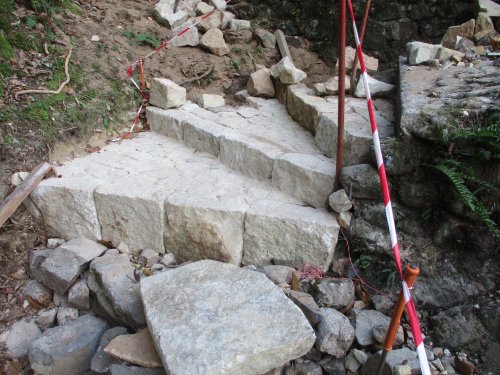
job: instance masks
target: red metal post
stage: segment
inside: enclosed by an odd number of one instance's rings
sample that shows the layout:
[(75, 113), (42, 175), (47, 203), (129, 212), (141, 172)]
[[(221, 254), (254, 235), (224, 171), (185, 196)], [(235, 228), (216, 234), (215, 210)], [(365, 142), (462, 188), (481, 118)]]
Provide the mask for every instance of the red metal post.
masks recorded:
[(346, 66), (345, 61), (346, 39), (346, 0), (340, 0), (339, 7), (339, 55), (338, 59), (339, 73), (339, 83), (338, 106), (338, 125), (337, 146), (336, 169), (334, 188), (336, 191), (339, 187), (340, 172), (343, 167), (344, 161), (344, 126), (345, 94), (345, 78)]
[[(354, 92), (357, 79), (357, 71), (359, 59), (358, 52), (356, 48), (355, 60), (354, 58), (354, 60), (351, 73), (350, 88), (350, 95), (352, 96)], [(360, 40), (361, 44), (363, 43), (366, 27), (369, 15), (369, 13), (371, 5), (371, 0), (367, 0), (365, 11), (361, 28), (360, 36)]]

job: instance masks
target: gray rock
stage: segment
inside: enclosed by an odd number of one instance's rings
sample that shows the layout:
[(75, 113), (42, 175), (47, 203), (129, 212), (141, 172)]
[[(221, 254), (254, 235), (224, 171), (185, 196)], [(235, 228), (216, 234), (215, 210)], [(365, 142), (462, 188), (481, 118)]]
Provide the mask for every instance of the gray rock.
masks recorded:
[(290, 85), (299, 83), (307, 77), (307, 74), (301, 70), (296, 68), (292, 62), (289, 57), (284, 57), (280, 62), (271, 67), (271, 73), (274, 78), (279, 79), (282, 83)]
[[(96, 297), (104, 310), (118, 321), (127, 326), (135, 329), (144, 326), (146, 322), (143, 307), (141, 303), (139, 291), (139, 284), (135, 282), (134, 275), (134, 270), (126, 255), (97, 258), (90, 265), (89, 287)], [(96, 281), (91, 283), (91, 277)]]
[(379, 326), (385, 326), (386, 328), (389, 326), (391, 318), (375, 310), (361, 310), (356, 312), (356, 338), (359, 345), (365, 346), (370, 345), (376, 342), (373, 333), (374, 327)]
[(385, 315), (391, 316), (394, 305), (394, 303), (392, 299), (388, 296), (380, 295), (376, 295), (372, 296), (372, 301), (376, 310), (380, 312)]
[(451, 49), (443, 47), (439, 49), (435, 59), (437, 59), (442, 63), (451, 60), (456, 62), (460, 62), (465, 56), (465, 54), (461, 52)]
[(263, 268), (265, 275), (272, 281), (276, 284), (291, 284), (292, 277), (292, 273), (296, 271), (294, 268), (282, 265), (265, 265)]
[(342, 228), (345, 229), (349, 229), (350, 227), (353, 215), (349, 212), (341, 212), (336, 215), (337, 221)]
[[(374, 340), (378, 343), (383, 344), (385, 340), (388, 327), (388, 325), (383, 324), (381, 325), (377, 325), (373, 327), (373, 333), (372, 333)], [(403, 328), (399, 325), (393, 344), (395, 346), (399, 346), (403, 344), (404, 342), (404, 335)]]
[(25, 356), (28, 352), (29, 348), (33, 341), (39, 338), (42, 334), (40, 330), (34, 321), (30, 320), (22, 320), (13, 324), (10, 330), (10, 332), (6, 340), (5, 345), (7, 356), (11, 358), (20, 358)]
[(67, 294), (60, 294), (56, 292), (55, 291), (53, 298), (54, 305), (60, 307), (69, 307), (69, 304)]
[[(368, 75), (368, 85), (370, 92), (372, 98), (383, 97), (387, 97), (391, 95), (395, 90), (395, 86), (375, 79)], [(356, 86), (354, 94), (355, 97), (363, 98), (366, 96), (365, 89), (362, 77), (360, 77)]]
[(108, 329), (102, 336), (99, 343), (97, 351), (91, 360), (91, 369), (94, 373), (101, 374), (108, 374), (111, 366), (114, 364), (119, 364), (122, 362), (113, 358), (104, 352), (104, 348), (108, 345), (111, 340), (118, 336), (122, 335), (127, 334), (127, 328), (123, 327), (113, 327), (115, 328)]
[(89, 289), (85, 281), (80, 281), (75, 284), (68, 292), (68, 301), (69, 305), (78, 309), (83, 310), (90, 310), (90, 295)]
[(364, 365), (367, 361), (368, 357), (366, 353), (362, 351), (357, 349), (353, 349), (348, 355), (346, 358), (345, 366), (347, 370), (351, 371), (352, 373), (356, 373), (360, 367)]
[(321, 313), (321, 319), (317, 328), (317, 333), (316, 348), (322, 352), (327, 353), (336, 358), (343, 358), (354, 341), (355, 335), (354, 330), (347, 317), (334, 309), (324, 307), (320, 309)]
[(226, 10), (227, 6), (227, 4), (225, 0), (210, 0), (210, 3), (216, 8), (221, 11), (222, 11)]
[(23, 290), (24, 296), (33, 307), (37, 308), (46, 307), (52, 300), (52, 294), (51, 290), (36, 280), (28, 280), (28, 281)]
[(262, 45), (263, 47), (268, 48), (275, 48), (276, 44), (276, 38), (273, 33), (270, 32), (264, 29), (257, 28), (254, 32), (254, 34), (257, 39)]
[(46, 330), (43, 336), (35, 341), (31, 346), (29, 350), (29, 360), (32, 368), (37, 374), (63, 375), (72, 374), (76, 375), (85, 374), (90, 368), (90, 363), (99, 341), (102, 335), (108, 327), (107, 323), (101, 319), (90, 315), (86, 315), (64, 325)]
[(65, 250), (74, 254), (86, 262), (90, 262), (97, 257), (103, 254), (107, 249), (105, 246), (98, 243), (94, 241), (84, 238), (75, 238), (63, 244), (56, 249), (59, 250)]
[(150, 267), (155, 264), (160, 262), (161, 258), (158, 252), (152, 249), (144, 249), (139, 256), (139, 262), (145, 266)]
[(109, 374), (112, 375), (164, 375), (165, 373), (163, 369), (154, 369), (135, 366), (130, 366), (114, 364), (110, 366)]
[(229, 29), (232, 30), (236, 31), (241, 30), (248, 30), (251, 28), (251, 24), (250, 21), (246, 20), (232, 19), (229, 23)]
[(225, 101), (223, 97), (221, 95), (215, 94), (200, 94), (197, 101), (198, 105), (202, 108), (212, 108), (221, 107), (225, 105)]
[(220, 12), (215, 12), (207, 18), (200, 23), (198, 25), (199, 30), (204, 33), (205, 33), (211, 29), (217, 29), (221, 28), (222, 24), (222, 21)]
[[(396, 367), (403, 364), (410, 366), (411, 370), (415, 370), (415, 374), (420, 369), (418, 359), (415, 353), (408, 348), (401, 348), (403, 349), (393, 350), (388, 353), (381, 375), (393, 375)], [(376, 373), (380, 359), (381, 351), (378, 351), (374, 356), (369, 357), (366, 363), (363, 367), (361, 371), (361, 375), (372, 375)]]
[(66, 242), (65, 239), (59, 238), (49, 238), (47, 241), (47, 248), (50, 249), (54, 249), (62, 245)]
[[(195, 47), (199, 45), (200, 39), (197, 27), (193, 25), (188, 31), (172, 40), (171, 40), (170, 44), (177, 47), (191, 46)], [(179, 34), (183, 30), (192, 25), (187, 22), (186, 23), (176, 27), (177, 28), (172, 29), (171, 33), (171, 37)], [(202, 2), (201, 2), (198, 4), (207, 4)]]
[(436, 58), (437, 54), (442, 45), (433, 45), (425, 43), (419, 42), (409, 42), (406, 47), (407, 51), (409, 65), (431, 64)]
[(346, 370), (344, 362), (344, 359), (339, 359), (328, 356), (326, 357), (320, 361), (318, 363), (328, 375), (346, 375)]
[(214, 6), (212, 6), (202, 1), (200, 1), (196, 6), (196, 14), (199, 15), (203, 15), (209, 13), (215, 9)]
[(251, 96), (269, 98), (273, 98), (275, 95), (275, 90), (274, 85), (271, 78), (271, 73), (269, 69), (265, 68), (257, 71), (251, 74), (247, 84), (247, 91)]
[(175, 265), (177, 263), (174, 255), (169, 253), (168, 253), (164, 255), (161, 260), (161, 264), (162, 264), (168, 267), (169, 266)]
[(223, 29), (227, 29), (229, 26), (230, 21), (235, 18), (235, 14), (232, 13), (227, 11), (223, 11), (222, 13), (221, 28)]
[(226, 44), (222, 33), (219, 29), (211, 28), (204, 34), (200, 41), (200, 45), (205, 49), (211, 53), (218, 56), (223, 56), (229, 53), (229, 49)]
[(373, 225), (363, 219), (357, 218), (351, 227), (351, 235), (367, 250), (371, 252), (380, 253), (378, 254), (386, 253), (391, 247), (390, 239), (387, 233), (387, 229), (383, 229), (377, 226)]
[(329, 204), (330, 206), (334, 211), (339, 213), (349, 211), (352, 207), (352, 203), (344, 189), (341, 189), (334, 192), (329, 196)]
[(174, 13), (174, 6), (175, 2), (168, 0), (160, 0), (155, 6), (153, 14), (158, 23), (165, 25), (172, 29), (180, 25), (186, 21), (189, 16), (188, 14), (182, 10), (180, 10)]
[[(189, 264), (170, 271), (155, 275), (141, 280), (141, 294), (151, 334), (167, 372), (180, 375), (219, 374), (223, 371), (227, 374), (249, 374), (264, 373), (286, 362), (304, 355), (313, 345), (315, 337), (314, 332), (300, 310), (288, 299), (284, 296), (283, 292), (262, 274), (227, 264), (207, 260)], [(189, 362), (184, 359), (189, 355)], [(259, 351), (255, 353), (257, 346)]]
[(321, 375), (323, 374), (321, 366), (320, 366), (315, 363), (311, 361), (305, 361), (301, 363), (296, 363), (295, 368), (295, 375)]
[(38, 319), (37, 317), (36, 322), (41, 330), (44, 331), (49, 328), (55, 327), (56, 323), (56, 318), (58, 310), (57, 306), (48, 310), (40, 311), (39, 314)]
[(375, 200), (381, 198), (381, 190), (379, 182), (379, 177), (377, 171), (368, 164), (360, 164), (346, 167), (341, 170), (340, 182), (348, 192), (351, 185), (352, 197), (354, 198), (367, 199), (371, 199)]
[(310, 324), (314, 326), (318, 324), (321, 318), (321, 312), (318, 306), (310, 294), (292, 290), (284, 289), (284, 293), (300, 308), (308, 320)]
[(313, 284), (313, 296), (320, 307), (330, 307), (339, 310), (344, 309), (354, 303), (355, 295), (355, 286), (351, 279), (335, 279), (325, 278)]
[(71, 321), (77, 320), (79, 316), (78, 309), (70, 307), (61, 307), (58, 309), (57, 316), (57, 324), (59, 325), (63, 325)]
[(164, 109), (175, 108), (179, 107), (186, 102), (186, 89), (178, 85), (174, 82), (168, 79), (160, 78), (154, 78), (151, 82), (151, 90), (150, 88), (151, 95), (150, 100), (150, 104)]
[(53, 249), (43, 249), (41, 250), (31, 250), (29, 257), (29, 262), (30, 276), (36, 280), (41, 281), (40, 267), (47, 257), (52, 253)]

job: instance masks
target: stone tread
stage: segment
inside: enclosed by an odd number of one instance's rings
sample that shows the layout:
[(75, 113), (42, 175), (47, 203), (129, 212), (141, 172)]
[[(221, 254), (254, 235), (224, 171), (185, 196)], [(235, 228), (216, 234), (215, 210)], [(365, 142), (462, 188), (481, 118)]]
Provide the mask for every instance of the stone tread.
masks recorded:
[[(212, 235), (214, 241), (212, 258), (238, 264), (242, 257), (244, 222), (245, 214), (265, 202), (275, 205), (294, 206), (299, 210), (295, 219), (306, 223), (309, 216), (322, 215), (320, 220), (326, 225), (338, 230), (335, 218), (322, 210), (307, 207), (300, 201), (270, 186), (269, 182), (258, 181), (242, 175), (222, 164), (214, 156), (191, 149), (179, 141), (151, 132), (138, 134), (134, 139), (108, 145), (99, 152), (75, 159), (56, 169), (61, 177), (44, 180), (31, 195), (42, 213), (47, 230), (53, 235), (65, 238), (82, 237), (111, 240), (116, 246), (123, 241), (133, 253), (148, 247), (164, 253), (166, 243), (171, 247), (166, 250), (181, 252)], [(190, 242), (182, 242), (189, 229), (182, 229), (191, 224), (193, 232), (208, 225), (207, 233), (199, 232), (200, 238), (192, 238)], [(220, 247), (226, 248), (230, 255), (216, 254)], [(223, 244), (217, 242), (220, 238), (212, 232), (221, 233)], [(183, 260), (187, 260), (189, 255), (176, 254)], [(188, 214), (184, 206), (192, 208)], [(336, 243), (336, 236), (328, 240)], [(223, 243), (228, 238), (232, 239), (228, 244)], [(207, 255), (201, 254), (200, 259)]]

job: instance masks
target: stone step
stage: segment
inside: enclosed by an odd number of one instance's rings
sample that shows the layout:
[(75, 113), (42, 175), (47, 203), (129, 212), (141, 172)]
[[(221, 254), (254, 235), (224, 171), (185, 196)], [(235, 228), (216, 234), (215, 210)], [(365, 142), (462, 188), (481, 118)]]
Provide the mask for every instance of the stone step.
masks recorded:
[[(189, 260), (212, 259), (235, 264), (269, 264), (272, 260), (290, 262), (308, 262), (326, 269), (331, 261), (336, 243), (339, 229), (336, 219), (325, 210), (308, 207), (302, 202), (272, 187), (269, 181), (260, 181), (242, 175), (222, 163), (213, 155), (190, 148), (181, 142), (153, 132), (139, 133), (134, 139), (108, 145), (99, 152), (75, 159), (56, 169), (60, 178), (45, 179), (32, 193), (32, 198), (41, 212), (49, 235), (68, 239), (82, 237), (97, 240), (110, 240), (116, 246), (134, 253), (142, 249), (150, 248), (162, 253), (166, 251), (173, 253), (180, 262)], [(190, 134), (190, 129), (205, 129), (209, 126), (200, 120), (201, 128), (185, 128), (183, 134)], [(209, 148), (211, 138), (206, 138), (203, 144)], [(159, 111), (150, 108), (150, 115)], [(199, 138), (187, 136), (195, 142)], [(179, 116), (185, 111), (176, 111)]]
[[(291, 117), (314, 135), (314, 143), (323, 154), (331, 158), (336, 158), (338, 124), (338, 96), (316, 97), (313, 91), (303, 84), (286, 86), (278, 83), (277, 88), (279, 100), (285, 105)], [(344, 165), (347, 166), (369, 162), (372, 142), (372, 136), (369, 117), (365, 99), (347, 97), (345, 104), (345, 144)], [(373, 99), (378, 125), (379, 135), (381, 139), (394, 135), (394, 105), (388, 99)]]
[(148, 123), (153, 131), (184, 142), (188, 146), (200, 151), (209, 153), (219, 159), (222, 163), (247, 176), (265, 181), (271, 181), (273, 186), (316, 208), (326, 208), (328, 197), (332, 193), (335, 173), (335, 161), (324, 156), (316, 146), (312, 135), (291, 119), (283, 106), (276, 100), (247, 97), (250, 104), (239, 107), (226, 106), (218, 109), (217, 113), (204, 109), (193, 103), (187, 103), (180, 108), (165, 110), (151, 106), (147, 108)]

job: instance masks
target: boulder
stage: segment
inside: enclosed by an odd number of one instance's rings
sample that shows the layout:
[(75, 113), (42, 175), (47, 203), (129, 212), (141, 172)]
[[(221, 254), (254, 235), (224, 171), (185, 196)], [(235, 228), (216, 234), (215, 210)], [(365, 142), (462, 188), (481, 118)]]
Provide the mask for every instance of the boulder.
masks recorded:
[(206, 32), (203, 36), (200, 41), (200, 45), (205, 49), (214, 55), (221, 56), (225, 55), (229, 53), (229, 49), (226, 44), (222, 32), (218, 29), (212, 28)]
[(274, 78), (279, 79), (282, 83), (290, 85), (299, 83), (307, 77), (307, 74), (301, 70), (296, 68), (293, 63), (288, 56), (283, 58), (280, 62), (271, 67), (271, 73)]
[(352, 207), (352, 203), (344, 189), (339, 189), (331, 194), (328, 199), (330, 207), (337, 213), (349, 211)]
[(104, 348), (108, 345), (111, 340), (120, 335), (123, 335), (127, 333), (127, 329), (124, 327), (113, 327), (115, 328), (108, 329), (101, 337), (97, 351), (91, 360), (91, 369), (94, 373), (101, 374), (108, 374), (111, 366), (114, 364), (118, 364), (122, 362), (111, 357), (104, 352)]
[(128, 260), (128, 255), (112, 255), (99, 258), (95, 260), (91, 263), (88, 284), (94, 299), (98, 305), (97, 313), (105, 318), (109, 318), (114, 321), (125, 325), (134, 329), (144, 326), (146, 322), (139, 294), (139, 284), (135, 282), (134, 273), (135, 269)]
[(105, 353), (114, 358), (136, 365), (149, 368), (161, 368), (162, 364), (160, 358), (159, 358), (152, 340), (148, 329), (144, 329), (141, 331), (134, 334), (115, 336), (104, 349)]
[(90, 315), (86, 315), (64, 325), (53, 328), (47, 329), (42, 337), (33, 342), (29, 350), (29, 360), (32, 368), (37, 374), (56, 375), (63, 375), (72, 374), (77, 375), (84, 374), (90, 369), (91, 359), (103, 334), (109, 327), (105, 321), (99, 318)]
[(228, 264), (206, 260), (189, 264), (170, 271), (158, 274), (141, 280), (141, 294), (151, 334), (167, 373), (196, 375), (237, 374), (261, 374), (303, 355), (312, 347), (315, 339), (314, 332), (302, 313), (265, 275)]
[[(375, 310), (361, 310), (356, 312), (356, 339), (359, 344), (363, 346), (367, 346), (373, 344), (377, 342), (373, 335), (373, 331), (376, 326), (384, 326), (386, 331), (390, 323), (391, 318)], [(398, 329), (401, 341), (403, 333), (401, 326)]]
[(473, 37), (475, 29), (475, 21), (476, 20), (472, 19), (462, 24), (457, 26), (453, 26), (449, 27), (447, 31), (443, 37), (441, 41), (441, 45), (447, 48), (454, 49), (456, 44), (458, 36), (463, 37), (470, 39)]
[(36, 280), (30, 280), (26, 284), (23, 290), (24, 295), (30, 304), (32, 306), (37, 309), (47, 306), (52, 300), (52, 291), (44, 285)]
[(56, 324), (56, 318), (58, 310), (58, 308), (57, 307), (42, 311), (39, 312), (39, 316), (37, 317), (36, 322), (39, 327), (42, 331), (45, 331), (46, 329), (54, 327)]
[(251, 28), (251, 24), (250, 21), (246, 20), (232, 19), (229, 23), (229, 29), (235, 31), (244, 30), (248, 30)]
[(334, 309), (324, 307), (320, 309), (321, 313), (321, 318), (317, 330), (316, 348), (320, 351), (331, 355), (336, 358), (343, 358), (352, 344), (355, 337), (354, 330), (347, 317)]
[(378, 173), (371, 165), (367, 164), (352, 165), (354, 166), (345, 167), (341, 170), (340, 181), (344, 189), (351, 189), (353, 198), (378, 200), (381, 196), (381, 191)]
[(345, 309), (354, 303), (355, 295), (355, 287), (353, 281), (349, 279), (337, 279), (325, 278), (313, 284), (313, 289), (312, 293), (316, 302), (322, 307), (330, 307), (339, 310)]
[(76, 308), (68, 307), (59, 307), (58, 311), (57, 312), (57, 324), (60, 326), (65, 324), (71, 321), (77, 320), (79, 316), (79, 312)]
[(151, 81), (151, 85), (150, 92), (151, 93), (150, 100), (150, 104), (159, 107), (163, 109), (176, 108), (182, 106), (186, 101), (186, 89), (178, 85), (174, 82), (168, 79), (160, 78), (155, 78)]
[(275, 90), (274, 85), (271, 78), (271, 73), (269, 69), (265, 68), (257, 71), (251, 74), (247, 86), (247, 91), (251, 96), (269, 98), (273, 98), (275, 95)]
[(225, 99), (221, 95), (215, 94), (201, 94), (198, 98), (198, 105), (202, 108), (212, 108), (221, 107), (225, 105)]
[(263, 47), (268, 48), (275, 48), (276, 44), (276, 38), (274, 34), (264, 29), (259, 28), (254, 31), (254, 35), (258, 41), (262, 44)]
[(69, 305), (75, 308), (82, 310), (90, 310), (90, 294), (89, 289), (85, 281), (80, 281), (71, 287), (68, 293), (68, 301)]
[[(197, 27), (193, 25), (188, 31), (172, 40), (171, 40), (170, 44), (177, 47), (190, 46), (195, 47), (199, 45), (200, 39)], [(191, 23), (187, 22), (183, 24), (172, 29), (171, 33), (171, 37), (177, 35), (182, 31), (191, 25)], [(198, 4), (207, 4), (202, 2), (201, 2)]]
[[(370, 92), (372, 98), (383, 97), (387, 97), (391, 95), (395, 90), (395, 86), (375, 79), (368, 75), (367, 74), (368, 80), (368, 85)], [(356, 86), (354, 94), (355, 97), (363, 98), (366, 96), (364, 84), (363, 77), (360, 77)]]
[(12, 325), (11, 329), (5, 342), (5, 347), (8, 357), (17, 359), (25, 356), (28, 352), (30, 345), (42, 335), (41, 331), (33, 320), (20, 320)]
[(222, 24), (222, 17), (220, 12), (216, 12), (211, 15), (198, 24), (198, 26), (199, 30), (203, 33), (205, 33), (211, 29), (217, 29), (221, 28)]
[(428, 64), (433, 63), (439, 50), (443, 46), (439, 45), (433, 45), (421, 42), (410, 42), (406, 45), (408, 60), (408, 64), (413, 65)]

